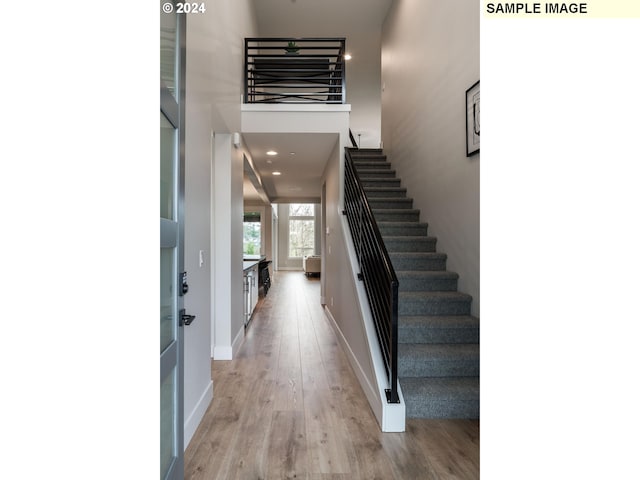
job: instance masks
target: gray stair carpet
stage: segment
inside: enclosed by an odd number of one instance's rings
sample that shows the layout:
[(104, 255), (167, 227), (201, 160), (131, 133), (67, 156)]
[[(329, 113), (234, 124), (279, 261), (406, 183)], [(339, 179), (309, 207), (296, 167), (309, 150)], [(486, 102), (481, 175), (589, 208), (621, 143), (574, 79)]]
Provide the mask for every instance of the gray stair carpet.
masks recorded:
[(428, 224), (420, 221), (420, 211), (414, 208), (412, 200), (381, 149), (353, 149), (351, 153), (356, 170), (364, 188), (399, 281), (398, 372), (408, 418), (479, 418), (479, 319), (470, 314), (471, 296), (458, 291), (458, 274), (446, 270), (447, 255), (436, 250), (437, 238), (428, 235)]

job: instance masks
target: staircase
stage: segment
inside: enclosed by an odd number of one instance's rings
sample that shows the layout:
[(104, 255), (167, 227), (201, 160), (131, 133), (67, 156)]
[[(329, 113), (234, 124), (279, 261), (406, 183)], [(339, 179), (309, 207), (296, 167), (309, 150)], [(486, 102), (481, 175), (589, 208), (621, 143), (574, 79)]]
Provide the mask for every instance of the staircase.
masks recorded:
[(420, 211), (413, 208), (413, 202), (380, 149), (352, 149), (351, 155), (399, 281), (398, 306), (398, 374), (406, 406), (406, 413), (408, 418), (479, 418), (479, 319), (470, 315), (471, 296), (457, 291), (458, 274), (446, 270), (447, 254), (436, 252), (436, 238), (428, 235), (428, 224), (420, 222)]

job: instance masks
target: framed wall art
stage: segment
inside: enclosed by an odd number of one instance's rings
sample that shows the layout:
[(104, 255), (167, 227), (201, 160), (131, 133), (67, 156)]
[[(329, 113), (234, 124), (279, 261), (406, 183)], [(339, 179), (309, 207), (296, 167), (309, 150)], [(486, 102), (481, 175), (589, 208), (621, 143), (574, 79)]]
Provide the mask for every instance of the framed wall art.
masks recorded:
[(480, 148), (480, 82), (479, 80), (472, 86), (466, 90), (466, 146), (467, 152), (466, 154), (468, 157), (479, 152)]

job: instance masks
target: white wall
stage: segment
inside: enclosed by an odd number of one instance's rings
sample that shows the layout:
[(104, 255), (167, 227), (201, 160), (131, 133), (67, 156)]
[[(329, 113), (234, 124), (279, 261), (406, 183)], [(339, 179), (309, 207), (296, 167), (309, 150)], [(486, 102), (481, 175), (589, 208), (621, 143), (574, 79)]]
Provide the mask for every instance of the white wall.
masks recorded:
[[(216, 241), (212, 227), (215, 216), (215, 201), (212, 206), (213, 148), (212, 138), (215, 133), (228, 134), (240, 130), (240, 105), (243, 37), (255, 35), (256, 25), (251, 0), (209, 0), (205, 14), (190, 15), (187, 21), (187, 45), (186, 134), (185, 263), (190, 289), (185, 298), (186, 312), (197, 315), (194, 323), (185, 329), (184, 388), (185, 449), (213, 396), (211, 376), (211, 341), (216, 313), (211, 311), (212, 300), (216, 292), (216, 285), (213, 279)], [(239, 232), (239, 288), (242, 288), (241, 269), (242, 173), (239, 177), (229, 177), (240, 184), (232, 187), (235, 196), (239, 190), (237, 226), (235, 232)], [(238, 299), (230, 298), (224, 299), (231, 307), (230, 316), (237, 310), (238, 323), (242, 322), (241, 290)], [(236, 165), (236, 152), (231, 148), (229, 136), (226, 163)], [(200, 249), (205, 257), (203, 266), (198, 265)], [(229, 320), (229, 331), (237, 329)], [(217, 145), (224, 146), (224, 140)], [(228, 211), (231, 205), (225, 204)]]
[(479, 316), (479, 189), (480, 155), (466, 157), (465, 128), (465, 91), (479, 79), (479, 6), (476, 0), (404, 0), (394, 2), (383, 25), (382, 46), (382, 136), (385, 151), (421, 214), (421, 220), (429, 223), (429, 233), (438, 238), (437, 249), (448, 254), (447, 268), (460, 274), (459, 290), (473, 296), (472, 312)]
[(342, 228), (341, 218), (343, 190), (343, 166), (344, 148), (349, 144), (347, 136), (337, 145), (325, 170), (326, 194), (326, 219), (324, 245), (324, 270), (322, 274), (326, 307), (348, 345), (347, 356), (357, 374), (365, 394), (371, 390), (370, 386), (377, 384), (374, 373), (361, 310), (357, 302), (358, 297)]

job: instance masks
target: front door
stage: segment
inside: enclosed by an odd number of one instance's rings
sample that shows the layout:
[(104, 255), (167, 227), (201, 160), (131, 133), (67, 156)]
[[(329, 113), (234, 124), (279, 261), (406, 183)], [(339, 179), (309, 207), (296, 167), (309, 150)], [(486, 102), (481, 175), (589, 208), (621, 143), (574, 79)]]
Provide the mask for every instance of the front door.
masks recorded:
[(184, 230), (183, 213), (184, 185), (184, 83), (185, 72), (184, 51), (185, 27), (184, 15), (178, 15), (173, 12), (162, 11), (161, 16), (160, 46), (161, 52), (160, 81), (160, 381), (160, 480), (180, 480), (184, 479), (183, 440), (183, 330), (182, 324), (183, 292), (183, 248)]

